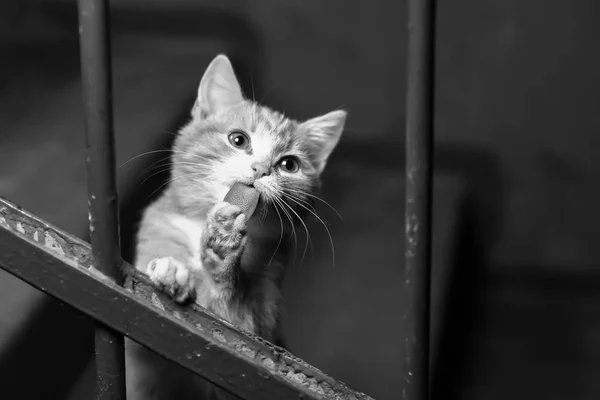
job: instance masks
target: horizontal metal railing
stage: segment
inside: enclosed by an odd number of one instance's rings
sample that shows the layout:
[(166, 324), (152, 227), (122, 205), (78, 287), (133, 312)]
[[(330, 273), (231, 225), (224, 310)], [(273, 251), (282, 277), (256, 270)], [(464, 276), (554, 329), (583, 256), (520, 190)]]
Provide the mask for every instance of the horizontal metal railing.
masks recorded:
[(155, 290), (145, 275), (123, 261), (122, 265), (126, 278), (122, 287), (92, 266), (93, 254), (89, 244), (57, 228), (0, 197), (0, 267), (40, 290), (70, 305), (111, 329), (147, 347), (196, 374), (204, 377), (218, 386), (245, 399), (258, 400), (303, 398), (308, 399), (331, 399), (367, 400), (372, 398), (353, 390), (287, 352), (253, 335), (240, 332), (226, 322), (209, 313), (206, 309), (195, 305), (181, 306), (172, 301), (168, 296)]

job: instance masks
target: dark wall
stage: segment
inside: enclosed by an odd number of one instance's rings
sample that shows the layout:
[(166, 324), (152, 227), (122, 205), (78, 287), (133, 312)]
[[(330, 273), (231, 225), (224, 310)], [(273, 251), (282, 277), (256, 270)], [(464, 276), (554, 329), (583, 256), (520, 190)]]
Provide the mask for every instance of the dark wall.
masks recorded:
[[(436, 135), (439, 144), (454, 142), (489, 149), (502, 164), (507, 186), (505, 197), (497, 200), (503, 209), (504, 231), (496, 247), (494, 260), (499, 264), (516, 266), (523, 263), (561, 266), (576, 264), (591, 267), (598, 256), (597, 204), (600, 192), (593, 183), (600, 174), (600, 161), (596, 156), (600, 143), (599, 95), (600, 77), (600, 53), (598, 47), (600, 4), (591, 0), (558, 1), (552, 0), (465, 0), (458, 2), (438, 2), (437, 83)], [(404, 112), (406, 16), (405, 2), (383, 0), (366, 2), (324, 1), (253, 2), (252, 16), (264, 30), (268, 52), (267, 98), (274, 96), (297, 114), (308, 115), (343, 105), (351, 111), (346, 138), (375, 142), (403, 140)]]

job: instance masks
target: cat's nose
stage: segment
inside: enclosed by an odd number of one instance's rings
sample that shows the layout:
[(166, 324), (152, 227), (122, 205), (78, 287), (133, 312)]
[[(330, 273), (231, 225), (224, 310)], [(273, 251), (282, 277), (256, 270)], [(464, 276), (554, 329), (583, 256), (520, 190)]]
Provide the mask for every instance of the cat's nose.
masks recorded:
[(270, 174), (270, 168), (264, 164), (259, 162), (254, 162), (251, 166), (254, 172), (254, 178), (257, 179), (266, 176)]

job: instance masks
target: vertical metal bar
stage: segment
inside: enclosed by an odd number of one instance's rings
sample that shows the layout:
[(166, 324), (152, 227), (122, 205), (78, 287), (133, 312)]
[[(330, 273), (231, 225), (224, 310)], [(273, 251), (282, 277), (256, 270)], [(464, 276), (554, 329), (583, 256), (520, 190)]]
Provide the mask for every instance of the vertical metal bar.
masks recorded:
[(408, 40), (406, 156), (405, 261), (404, 277), (405, 281), (404, 340), (404, 375), (403, 400), (429, 400), (429, 374), (431, 258), (431, 223), (433, 156), (434, 78), (435, 28), (435, 0), (408, 0)]
[[(111, 79), (110, 39), (109, 24), (109, 8), (107, 0), (78, 0), (83, 96), (85, 109), (86, 155), (88, 186), (89, 223), (94, 267), (120, 284), (122, 283), (119, 237), (118, 201), (116, 186)], [(101, 324), (97, 324), (95, 338), (97, 380), (96, 385), (96, 399), (125, 400), (125, 379), (124, 340), (123, 336)]]

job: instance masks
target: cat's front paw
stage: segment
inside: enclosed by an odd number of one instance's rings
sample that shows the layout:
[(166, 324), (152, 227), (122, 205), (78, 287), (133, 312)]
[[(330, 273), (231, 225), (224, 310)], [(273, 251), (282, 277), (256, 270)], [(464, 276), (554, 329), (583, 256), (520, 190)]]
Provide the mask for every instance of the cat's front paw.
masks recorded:
[(224, 261), (232, 261), (238, 258), (244, 249), (246, 241), (246, 218), (239, 206), (223, 202), (216, 205), (208, 214), (207, 229), (205, 236), (205, 250)]
[(193, 272), (182, 262), (172, 257), (164, 257), (155, 259), (149, 262), (147, 271), (151, 280), (158, 289), (167, 293), (177, 302), (183, 303), (194, 299), (196, 294), (196, 280)]

